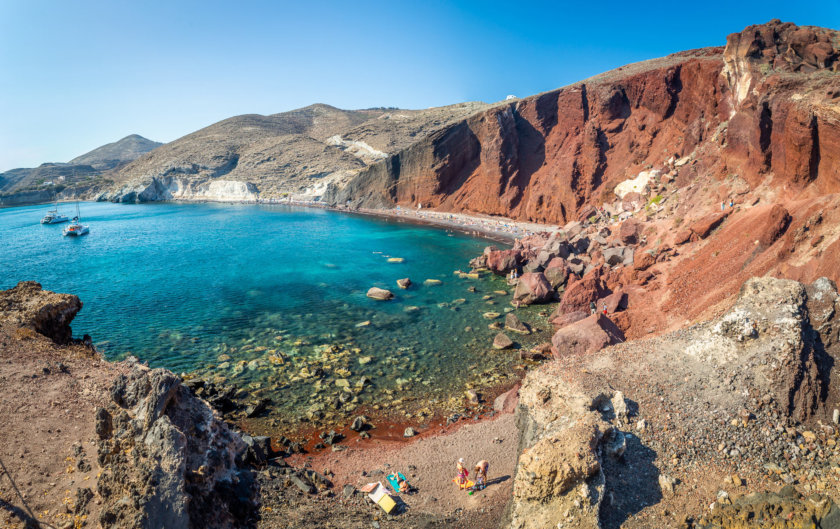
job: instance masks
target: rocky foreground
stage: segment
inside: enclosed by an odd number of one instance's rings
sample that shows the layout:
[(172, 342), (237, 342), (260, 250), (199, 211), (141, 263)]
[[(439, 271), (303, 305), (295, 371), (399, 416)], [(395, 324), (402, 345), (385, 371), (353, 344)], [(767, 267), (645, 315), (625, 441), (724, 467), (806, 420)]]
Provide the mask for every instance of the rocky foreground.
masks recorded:
[[(748, 527), (836, 527), (840, 516), (840, 438), (836, 375), (839, 294), (833, 282), (823, 278), (809, 285), (783, 279), (755, 278), (746, 282), (733, 306), (718, 318), (654, 338), (617, 344), (593, 351), (554, 351), (557, 359), (531, 371), (523, 380), (515, 415), (518, 434), (498, 437), (503, 419), (422, 441), (405, 449), (358, 449), (301, 459), (298, 468), (275, 456), (270, 440), (239, 433), (177, 376), (163, 369), (150, 369), (133, 359), (115, 364), (102, 361), (86, 340), (72, 340), (69, 325), (82, 303), (75, 296), (44, 292), (37, 283), (24, 283), (0, 294), (0, 376), (4, 382), (0, 410), (4, 425), (0, 456), (9, 473), (2, 484), (4, 525), (14, 528), (48, 523), (57, 527), (311, 527), (486, 527), (647, 527), (725, 528)], [(504, 460), (510, 455), (512, 467), (488, 497), (457, 496), (446, 487), (448, 447), (467, 455), (491, 452), (475, 444), (478, 439), (496, 446), (495, 471), (505, 472)], [(408, 470), (421, 495), (405, 497), (416, 508), (389, 517), (367, 502), (356, 488), (391, 468), (383, 460)], [(451, 504), (449, 494), (465, 504)]]

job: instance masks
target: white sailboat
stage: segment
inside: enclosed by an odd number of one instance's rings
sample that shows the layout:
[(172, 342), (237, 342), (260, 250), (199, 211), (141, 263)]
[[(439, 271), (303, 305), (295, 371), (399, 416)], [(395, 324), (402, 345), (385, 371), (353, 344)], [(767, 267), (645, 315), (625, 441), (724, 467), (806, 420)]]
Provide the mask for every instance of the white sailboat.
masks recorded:
[(89, 233), (89, 226), (81, 224), (78, 202), (76, 203), (77, 209), (77, 214), (72, 220), (71, 224), (64, 228), (63, 233), (64, 236), (80, 236), (85, 235)]
[(70, 220), (67, 216), (61, 215), (58, 211), (58, 201), (56, 200), (55, 204), (53, 209), (49, 210), (46, 214), (41, 220), (41, 224), (56, 224), (66, 222)]

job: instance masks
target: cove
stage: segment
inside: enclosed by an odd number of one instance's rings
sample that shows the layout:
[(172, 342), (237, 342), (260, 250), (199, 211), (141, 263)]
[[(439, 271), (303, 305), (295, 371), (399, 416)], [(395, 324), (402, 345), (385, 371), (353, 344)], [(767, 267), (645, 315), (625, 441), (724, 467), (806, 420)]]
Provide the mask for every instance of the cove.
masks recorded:
[[(467, 380), (484, 377), (489, 370), (509, 365), (515, 353), (493, 352), (490, 346), (496, 331), (488, 328), (487, 312), (503, 313), (509, 299), (498, 293), (508, 287), (500, 277), (466, 278), (455, 276), (488, 242), (432, 227), (407, 224), (318, 209), (267, 205), (82, 203), (82, 220), (91, 227), (90, 235), (76, 239), (61, 237), (60, 227), (38, 224), (47, 206), (0, 209), (0, 229), (4, 235), (0, 256), (0, 288), (9, 288), (21, 280), (36, 280), (49, 290), (78, 294), (85, 306), (73, 323), (74, 335), (90, 334), (99, 350), (110, 360), (133, 354), (153, 366), (200, 374), (205, 378), (247, 389), (250, 396), (272, 399), (272, 409), (286, 414), (336, 418), (333, 411), (343, 408), (346, 412), (382, 401), (383, 392), (395, 400), (416, 396), (434, 400), (460, 394)], [(364, 295), (371, 286), (389, 289), (397, 296), (391, 301), (374, 301)], [(397, 288), (396, 279), (410, 277), (414, 285), (405, 291)], [(404, 262), (388, 262), (391, 257), (403, 258)]]

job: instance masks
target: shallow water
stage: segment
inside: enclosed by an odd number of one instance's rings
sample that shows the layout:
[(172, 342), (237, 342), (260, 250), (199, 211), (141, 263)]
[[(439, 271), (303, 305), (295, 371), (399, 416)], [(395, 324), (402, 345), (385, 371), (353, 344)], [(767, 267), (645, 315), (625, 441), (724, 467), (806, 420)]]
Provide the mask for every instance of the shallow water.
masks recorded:
[[(197, 371), (253, 390), (255, 396), (271, 397), (277, 407), (299, 412), (320, 399), (350, 398), (346, 408), (376, 401), (378, 392), (394, 390), (413, 395), (445, 395), (463, 387), (464, 381), (489, 367), (509, 364), (514, 353), (493, 353), (490, 345), (494, 333), (483, 314), (489, 311), (503, 313), (510, 298), (492, 292), (507, 287), (499, 278), (468, 279), (452, 275), (455, 269), (467, 269), (469, 259), (481, 252), (488, 242), (434, 228), (313, 209), (258, 205), (82, 203), (81, 212), (91, 234), (77, 239), (61, 237), (62, 225), (39, 225), (47, 206), (0, 209), (0, 288), (10, 288), (20, 280), (37, 280), (48, 290), (78, 294), (85, 306), (73, 323), (74, 335), (89, 333), (106, 356), (117, 360), (130, 352), (152, 365), (179, 371)], [(374, 301), (364, 295), (371, 286), (387, 288), (397, 296), (390, 302)], [(400, 291), (395, 280), (409, 276), (415, 285)], [(367, 376), (373, 383), (359, 390), (360, 376)], [(440, 279), (440, 285), (424, 285), (426, 279)], [(388, 263), (389, 257), (403, 257), (403, 263)]]

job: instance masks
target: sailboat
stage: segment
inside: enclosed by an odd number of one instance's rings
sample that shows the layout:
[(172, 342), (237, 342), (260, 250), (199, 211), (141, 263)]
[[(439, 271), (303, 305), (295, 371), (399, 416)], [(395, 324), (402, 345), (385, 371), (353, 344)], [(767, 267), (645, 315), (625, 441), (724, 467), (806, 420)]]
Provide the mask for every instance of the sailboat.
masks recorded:
[(89, 233), (89, 226), (81, 224), (78, 201), (76, 204), (77, 214), (72, 220), (71, 224), (64, 228), (63, 233), (64, 236), (80, 236), (85, 235)]
[(49, 210), (44, 217), (40, 221), (41, 224), (56, 224), (66, 222), (70, 220), (67, 216), (59, 214), (58, 209), (58, 203), (57, 198), (53, 209)]

